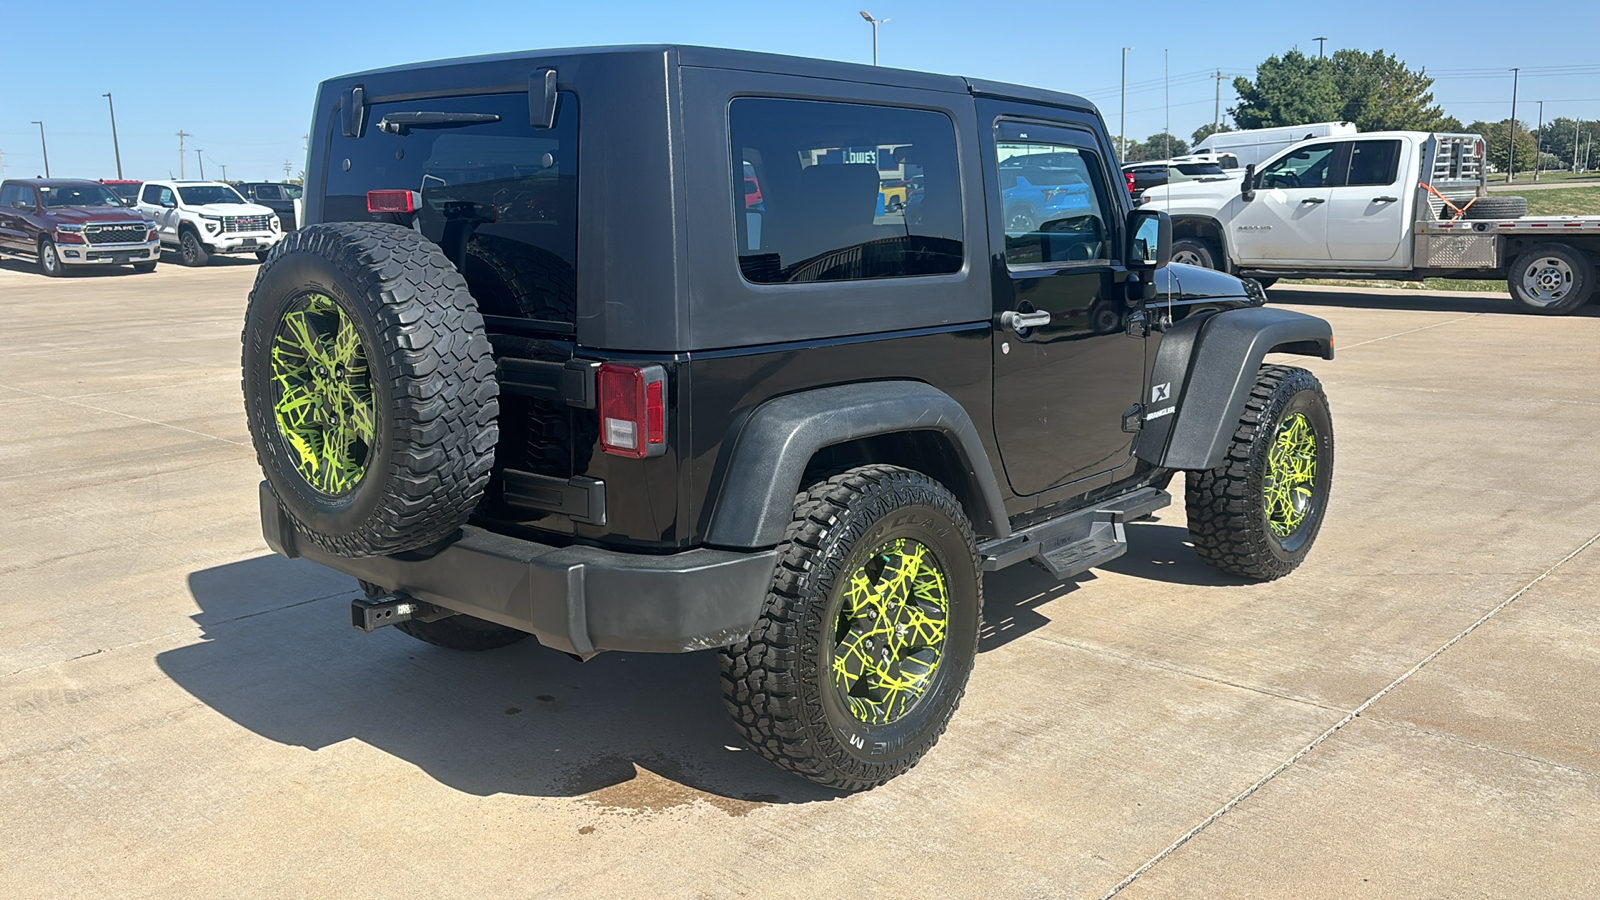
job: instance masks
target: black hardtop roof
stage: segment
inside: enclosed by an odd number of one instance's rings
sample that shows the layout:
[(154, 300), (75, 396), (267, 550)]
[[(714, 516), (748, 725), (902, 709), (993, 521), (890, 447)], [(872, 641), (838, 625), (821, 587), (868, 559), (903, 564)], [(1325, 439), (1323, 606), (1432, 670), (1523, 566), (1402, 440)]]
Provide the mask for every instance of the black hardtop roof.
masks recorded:
[(590, 57), (608, 55), (663, 56), (669, 64), (826, 78), (887, 86), (1002, 97), (1087, 110), (1097, 110), (1093, 103), (1078, 95), (1013, 84), (909, 70), (778, 54), (684, 45), (625, 45), (523, 51), (428, 61), (363, 71), (327, 79), (323, 85), (347, 84), (364, 77), (473, 67), (522, 60), (547, 65), (566, 57)]

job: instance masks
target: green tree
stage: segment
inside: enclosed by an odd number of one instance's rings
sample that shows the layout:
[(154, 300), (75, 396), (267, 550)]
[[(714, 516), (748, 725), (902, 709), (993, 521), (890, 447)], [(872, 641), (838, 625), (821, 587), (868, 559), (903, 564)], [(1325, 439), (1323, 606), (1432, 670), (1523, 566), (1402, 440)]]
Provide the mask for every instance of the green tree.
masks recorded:
[(1193, 132), (1192, 137), (1192, 143), (1197, 145), (1213, 134), (1233, 131), (1234, 129), (1224, 122), (1219, 126), (1214, 126), (1210, 124), (1202, 125)]
[(1258, 65), (1255, 80), (1241, 77), (1235, 79), (1234, 88), (1239, 97), (1239, 104), (1228, 109), (1228, 113), (1239, 128), (1250, 129), (1338, 120), (1342, 110), (1342, 101), (1328, 61), (1309, 57), (1295, 49), (1280, 57), (1275, 55)]
[(1128, 157), (1129, 161), (1153, 159), (1165, 159), (1189, 153), (1189, 144), (1179, 137), (1163, 132), (1149, 136), (1144, 142), (1133, 144), (1131, 149), (1142, 154), (1136, 157)]
[[(1506, 172), (1509, 164), (1510, 146), (1507, 120), (1496, 122), (1475, 121), (1464, 129), (1465, 133), (1482, 135), (1487, 143), (1486, 154), (1491, 164), (1501, 173)], [(1526, 123), (1517, 122), (1515, 164), (1516, 172), (1531, 172), (1534, 166), (1537, 143)]]
[(1354, 123), (1362, 131), (1406, 130), (1419, 131), (1440, 130), (1447, 117), (1434, 100), (1430, 89), (1433, 82), (1422, 69), (1413, 71), (1395, 56), (1378, 50), (1368, 53), (1358, 50), (1344, 49), (1335, 52), (1329, 60), (1331, 77), (1341, 103), (1337, 119)]
[(1571, 168), (1574, 160), (1574, 140), (1578, 141), (1577, 162), (1581, 165), (1585, 163), (1584, 151), (1590, 143), (1590, 137), (1600, 133), (1600, 120), (1582, 120), (1566, 117), (1559, 117), (1544, 123), (1544, 133), (1540, 144), (1545, 152), (1553, 155), (1557, 161), (1557, 168)]

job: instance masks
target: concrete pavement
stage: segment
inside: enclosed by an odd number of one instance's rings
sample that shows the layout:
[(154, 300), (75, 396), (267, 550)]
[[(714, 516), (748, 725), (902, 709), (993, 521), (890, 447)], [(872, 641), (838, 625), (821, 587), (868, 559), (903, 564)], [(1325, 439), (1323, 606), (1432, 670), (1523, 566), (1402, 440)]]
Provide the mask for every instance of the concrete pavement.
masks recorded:
[(529, 642), (487, 654), (452, 654), (388, 630), (365, 636), (348, 627), (349, 578), (266, 552), (255, 515), (256, 470), (238, 399), (238, 331), (254, 264), (230, 263), (206, 269), (46, 280), (15, 264), (0, 264), (0, 548), (7, 628), (0, 632), (0, 897), (1105, 897), (1594, 896), (1600, 889), (1592, 848), (1600, 841), (1600, 486), (1593, 449), (1600, 426), (1600, 307), (1557, 319), (1517, 314), (1504, 295), (1273, 289), (1272, 301), (1332, 320), (1340, 358), (1310, 362), (1330, 393), (1339, 445), (1333, 499), (1317, 549), (1299, 573), (1271, 585), (1240, 585), (1201, 565), (1187, 546), (1181, 503), (1130, 529), (1131, 552), (1107, 568), (1059, 585), (1026, 566), (990, 576), (983, 650), (963, 707), (939, 746), (911, 774), (870, 793), (840, 798), (777, 771), (740, 746), (722, 711), (712, 657), (606, 654), (583, 666)]

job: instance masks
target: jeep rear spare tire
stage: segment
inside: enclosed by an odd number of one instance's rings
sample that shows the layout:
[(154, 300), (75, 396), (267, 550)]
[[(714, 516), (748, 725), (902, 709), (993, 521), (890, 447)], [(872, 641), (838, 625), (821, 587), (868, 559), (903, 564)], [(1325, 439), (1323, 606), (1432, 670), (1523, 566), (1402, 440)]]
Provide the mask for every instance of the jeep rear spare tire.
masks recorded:
[(479, 311), (463, 279), (439, 247), (407, 228), (385, 223), (336, 223), (311, 226), (291, 233), (260, 269), (248, 303), (243, 341), (243, 388), (249, 430), (269, 487), (297, 531), (320, 549), (347, 557), (387, 555), (437, 546), (464, 524), (480, 500), (490, 476), (497, 437), (498, 393), (494, 362)]

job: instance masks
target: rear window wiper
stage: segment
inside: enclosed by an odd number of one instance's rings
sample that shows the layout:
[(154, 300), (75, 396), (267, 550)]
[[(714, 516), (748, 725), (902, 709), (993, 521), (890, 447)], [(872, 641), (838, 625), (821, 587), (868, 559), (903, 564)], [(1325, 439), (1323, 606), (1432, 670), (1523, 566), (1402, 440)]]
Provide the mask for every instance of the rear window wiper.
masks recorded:
[(418, 112), (398, 112), (385, 114), (378, 124), (380, 130), (397, 135), (406, 135), (411, 128), (446, 128), (498, 122), (502, 119), (496, 114), (416, 111)]

